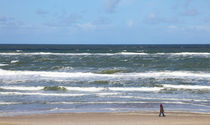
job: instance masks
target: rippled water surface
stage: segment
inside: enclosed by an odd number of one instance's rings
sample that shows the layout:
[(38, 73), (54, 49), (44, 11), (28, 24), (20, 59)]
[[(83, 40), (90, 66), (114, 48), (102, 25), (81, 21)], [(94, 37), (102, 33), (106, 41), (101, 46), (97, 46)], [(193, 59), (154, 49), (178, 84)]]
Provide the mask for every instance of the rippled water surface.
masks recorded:
[(34, 112), (34, 113), (57, 112), (97, 112), (138, 111), (142, 110), (151, 111), (157, 111), (161, 102), (167, 110), (189, 111), (196, 112), (206, 112), (210, 113), (210, 45), (0, 45), (0, 111), (2, 114), (23, 113)]

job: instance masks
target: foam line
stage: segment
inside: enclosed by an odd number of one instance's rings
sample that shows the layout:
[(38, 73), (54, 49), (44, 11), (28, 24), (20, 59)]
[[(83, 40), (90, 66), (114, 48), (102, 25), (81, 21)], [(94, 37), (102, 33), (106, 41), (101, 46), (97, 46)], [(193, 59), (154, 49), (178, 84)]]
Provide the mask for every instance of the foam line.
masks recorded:
[(210, 79), (210, 73), (206, 72), (199, 72), (181, 71), (160, 71), (148, 72), (130, 73), (123, 73), (105, 74), (100, 74), (89, 72), (62, 72), (44, 71), (19, 71), (5, 70), (1, 70), (0, 68), (0, 79), (4, 79), (4, 76), (13, 77), (19, 77), (30, 78), (30, 79), (34, 77), (45, 78), (86, 78), (181, 78), (186, 79), (201, 78)]
[(187, 52), (171, 53), (147, 53), (139, 52), (141, 53), (135, 52), (126, 52), (110, 53), (61, 53), (45, 52), (36, 52), (30, 53), (22, 52), (18, 52), (16, 53), (0, 53), (0, 55), (7, 55), (11, 56), (18, 55), (28, 56), (39, 55), (49, 55), (66, 56), (80, 56), (78, 55), (84, 56), (97, 55), (102, 56), (106, 56), (123, 55), (161, 55), (178, 56), (210, 56), (210, 53), (208, 52)]
[(0, 95), (11, 95), (9, 96), (14, 95), (27, 96), (25, 95), (30, 96), (83, 96), (86, 94), (74, 94), (60, 93), (38, 93), (40, 92), (35, 93), (31, 93), (17, 92), (0, 92)]

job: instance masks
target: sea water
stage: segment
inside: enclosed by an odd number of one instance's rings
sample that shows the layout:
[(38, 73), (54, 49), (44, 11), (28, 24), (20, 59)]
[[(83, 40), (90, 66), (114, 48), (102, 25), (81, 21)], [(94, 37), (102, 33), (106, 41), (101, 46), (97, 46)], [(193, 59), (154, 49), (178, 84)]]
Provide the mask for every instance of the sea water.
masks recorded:
[(49, 113), (72, 112), (120, 112), (143, 111), (159, 111), (159, 104), (163, 104), (166, 111), (182, 111), (210, 113), (210, 45), (0, 45), (0, 115), (32, 113)]

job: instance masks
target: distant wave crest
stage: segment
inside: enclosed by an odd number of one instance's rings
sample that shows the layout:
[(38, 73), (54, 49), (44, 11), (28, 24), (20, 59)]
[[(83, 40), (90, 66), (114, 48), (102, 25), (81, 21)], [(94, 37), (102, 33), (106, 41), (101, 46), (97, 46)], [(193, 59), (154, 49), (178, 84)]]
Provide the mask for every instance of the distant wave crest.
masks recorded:
[(22, 76), (22, 78), (31, 78), (35, 77), (44, 78), (136, 78), (134, 77), (139, 78), (203, 78), (210, 79), (210, 73), (206, 72), (202, 72), (184, 71), (167, 71), (169, 70), (163, 71), (159, 71), (141, 72), (123, 73), (122, 74), (121, 70), (112, 70), (102, 71), (101, 73), (85, 72), (65, 72), (47, 71), (26, 71), (8, 70), (4, 70), (0, 69), (0, 79), (3, 79), (9, 77), (14, 77), (18, 78)]
[(162, 87), (79, 87), (61, 86), (41, 86), (37, 87), (29, 86), (4, 86), (0, 87), (0, 89), (10, 90), (29, 91), (76, 91), (91, 92), (95, 92), (112, 91), (122, 91), (120, 92), (127, 91), (132, 91), (149, 92), (158, 92), (165, 89), (169, 89), (184, 90), (206, 90), (210, 91), (210, 86), (192, 85), (178, 85), (162, 84)]
[(146, 56), (148, 55), (159, 56), (157, 55), (161, 56), (165, 55), (170, 56), (208, 56), (209, 58), (210, 54), (209, 52), (185, 52), (169, 53), (152, 53), (136, 52), (125, 52), (109, 53), (63, 53), (47, 52), (29, 52), (31, 53), (23, 52), (18, 52), (10, 53), (12, 52), (7, 53), (3, 52), (5, 53), (0, 53), (0, 55), (6, 55), (10, 56), (19, 55), (25, 56), (42, 55), (48, 55), (65, 56), (89, 56), (93, 55), (104, 56), (112, 56), (117, 55), (134, 56), (138, 55), (141, 56)]

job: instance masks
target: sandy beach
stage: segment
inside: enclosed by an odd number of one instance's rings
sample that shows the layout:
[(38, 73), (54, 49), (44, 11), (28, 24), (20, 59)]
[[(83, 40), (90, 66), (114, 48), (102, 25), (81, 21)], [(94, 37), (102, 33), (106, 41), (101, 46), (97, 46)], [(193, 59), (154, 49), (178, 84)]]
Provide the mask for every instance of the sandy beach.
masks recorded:
[(137, 112), (133, 113), (134, 112), (130, 113), (79, 113), (57, 114), (48, 114), (36, 115), (18, 116), (14, 116), (0, 117), (0, 125), (209, 125), (210, 123), (210, 115), (208, 114), (185, 113), (180, 112), (176, 113), (165, 113), (168, 115), (165, 117), (158, 117), (158, 113), (150, 112)]

